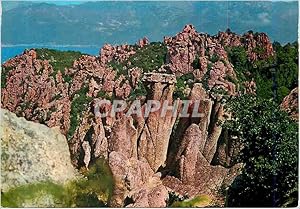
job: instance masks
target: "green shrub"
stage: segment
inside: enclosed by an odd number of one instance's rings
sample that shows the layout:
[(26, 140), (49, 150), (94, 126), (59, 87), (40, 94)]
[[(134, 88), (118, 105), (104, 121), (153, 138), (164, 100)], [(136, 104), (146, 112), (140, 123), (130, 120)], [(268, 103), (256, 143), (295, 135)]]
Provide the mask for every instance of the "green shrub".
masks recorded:
[(71, 103), (70, 122), (70, 127), (67, 136), (68, 140), (69, 139), (72, 137), (76, 130), (80, 122), (80, 120), (85, 109), (86, 110), (87, 109), (87, 105), (91, 102), (93, 98), (91, 97), (87, 97), (86, 94), (88, 92), (88, 88), (89, 87), (85, 86), (78, 91), (76, 93)]
[(123, 75), (128, 78), (128, 69), (135, 67), (137, 67), (143, 69), (143, 72), (150, 72), (159, 68), (166, 62), (167, 50), (167, 49), (166, 45), (160, 42), (153, 42), (141, 48), (134, 46), (136, 53), (128, 58), (128, 59), (122, 62), (119, 62), (115, 60), (110, 61), (108, 64), (110, 66), (116, 71), (118, 76)]
[(255, 79), (256, 84), (257, 88), (257, 89), (256, 93), (259, 98), (268, 99), (274, 98), (273, 97), (273, 93), (272, 88), (273, 82), (272, 80), (267, 78), (263, 76), (257, 75)]
[(176, 100), (178, 98), (182, 99), (186, 99), (187, 96), (184, 93), (185, 89), (188, 87), (192, 87), (193, 82), (194, 84), (194, 78), (195, 80), (193, 73), (187, 73), (189, 74), (182, 75), (182, 76), (177, 78), (177, 82), (175, 86), (175, 90), (173, 94), (173, 96)]
[(266, 49), (262, 47), (257, 47), (253, 49), (253, 52), (258, 54), (259, 55), (263, 55), (266, 51)]
[[(243, 148), (240, 153), (239, 160), (244, 163), (242, 174), (237, 178), (228, 191), (228, 206), (241, 207), (245, 206), (249, 207), (253, 207), (257, 206), (262, 207), (280, 207), (289, 201), (287, 194), (295, 194), (298, 187), (298, 125), (288, 117), (287, 113), (281, 111), (275, 102), (271, 100), (267, 100), (248, 95), (244, 95), (233, 99), (226, 105), (227, 110), (232, 112), (232, 118), (225, 122), (224, 127), (237, 136), (237, 142), (242, 144)], [(297, 202), (292, 203), (296, 206)]]
[(69, 83), (70, 84), (72, 80), (72, 77), (68, 75), (64, 75), (63, 77), (65, 82)]
[(10, 189), (10, 190), (1, 194), (1, 205), (4, 207), (72, 207), (102, 207), (107, 206), (111, 198), (114, 186), (114, 183), (111, 171), (106, 161), (100, 158), (83, 173), (84, 177), (80, 179), (69, 182), (65, 185), (59, 185), (48, 181), (29, 184)]
[[(273, 45), (275, 52), (275, 56), (268, 58), (264, 60), (258, 60), (253, 63), (249, 62), (246, 50), (242, 47), (226, 47), (226, 51), (227, 51), (230, 62), (234, 65), (234, 69), (237, 75), (239, 82), (254, 79), (257, 84), (257, 94), (259, 98), (269, 99), (273, 98), (272, 86), (273, 82), (272, 74), (270, 71), (270, 66), (276, 64), (275, 69), (275, 75), (279, 93), (277, 102), (280, 103), (289, 88), (289, 92), (298, 85), (298, 46), (297, 42), (283, 46), (276, 42), (275, 41)], [(266, 50), (258, 47), (254, 51), (260, 54)]]
[(290, 92), (290, 91), (287, 87), (283, 86), (280, 86), (278, 89), (277, 93), (278, 95), (278, 100), (281, 101), (285, 98), (283, 97), (286, 97)]
[(217, 54), (213, 54), (209, 59), (212, 63), (214, 63), (218, 61), (219, 60), (219, 56)]
[(114, 182), (112, 174), (108, 164), (105, 159), (100, 158), (95, 161), (95, 163), (90, 166), (88, 170), (83, 171), (84, 179), (77, 180), (70, 183), (65, 186), (66, 190), (70, 195), (70, 199), (73, 201), (69, 204), (73, 207), (102, 207), (106, 206), (109, 202), (113, 192), (114, 186)]
[(210, 77), (210, 70), (209, 68), (202, 78), (203, 79), (199, 82), (201, 82), (203, 87), (205, 90), (209, 90), (208, 81)]
[(111, 67), (117, 72), (117, 76), (123, 75), (128, 76), (128, 70), (127, 72), (125, 64), (115, 61), (117, 60), (113, 60), (107, 64)]
[(274, 49), (276, 50), (276, 54), (275, 58), (277, 65), (275, 69), (278, 88), (278, 102), (280, 103), (284, 97), (287, 93), (288, 88), (289, 92), (293, 89), (298, 86), (298, 43), (296, 42), (292, 44), (286, 44), (285, 46), (281, 46), (281, 45), (275, 42), (273, 45)]
[(207, 66), (208, 71), (210, 71), (212, 69), (213, 65), (212, 63), (208, 63)]
[[(1, 205), (4, 207), (39, 207), (69, 207), (68, 203), (71, 201), (68, 196), (63, 186), (59, 185), (49, 182), (41, 182), (39, 183), (29, 184), (17, 187), (10, 190), (1, 194)], [(41, 205), (34, 205), (39, 204)]]
[(192, 63), (193, 68), (196, 69), (200, 69), (200, 60), (198, 55), (197, 54), (193, 62)]
[(9, 72), (10, 71), (14, 68), (12, 67), (6, 67), (2, 66), (1, 69), (1, 88), (5, 88), (6, 84), (6, 80)]
[(110, 100), (113, 98), (109, 95), (107, 95), (109, 94), (103, 91), (100, 91), (97, 93), (97, 97), (104, 99)]
[(142, 71), (145, 72), (150, 72), (159, 68), (165, 63), (166, 59), (167, 52), (167, 48), (166, 45), (160, 42), (152, 42), (151, 44), (147, 45), (142, 48), (140, 48), (135, 52), (137, 53), (133, 55), (127, 60), (131, 62), (131, 66), (129, 67), (138, 67), (144, 70)]
[(137, 87), (132, 91), (131, 92), (128, 98), (128, 99), (132, 101), (136, 99), (141, 96), (145, 96), (147, 95), (147, 91), (146, 87), (143, 82), (139, 81)]
[(49, 62), (52, 66), (54, 71), (52, 75), (55, 76), (59, 70), (64, 74), (64, 72), (65, 68), (69, 68), (73, 66), (73, 62), (78, 59), (83, 55), (81, 52), (71, 51), (62, 51), (51, 49), (42, 48), (40, 49), (36, 49), (37, 54), (37, 58), (43, 60), (49, 60)]
[(239, 81), (244, 81), (246, 80), (245, 73), (246, 72), (249, 70), (250, 63), (248, 61), (248, 56), (245, 48), (241, 46), (237, 47), (227, 47), (226, 49), (228, 56), (230, 62), (234, 65), (234, 69), (237, 75), (237, 77)]

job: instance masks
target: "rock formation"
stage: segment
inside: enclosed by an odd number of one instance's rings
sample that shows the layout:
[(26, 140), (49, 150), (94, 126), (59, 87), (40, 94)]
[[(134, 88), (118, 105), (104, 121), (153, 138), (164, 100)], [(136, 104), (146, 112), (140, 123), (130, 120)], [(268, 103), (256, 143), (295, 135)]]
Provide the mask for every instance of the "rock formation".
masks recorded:
[(137, 44), (139, 47), (144, 47), (144, 46), (149, 44), (149, 41), (147, 37), (143, 37), (145, 38), (139, 40)]
[(253, 31), (249, 31), (242, 36), (240, 36), (234, 33), (229, 30), (225, 31), (227, 32), (219, 32), (217, 36), (215, 37), (220, 44), (221, 42), (223, 46), (243, 46), (245, 47), (248, 54), (248, 59), (253, 62), (253, 61), (265, 59), (275, 54), (272, 45), (269, 38), (268, 37), (265, 33), (253, 33)]
[[(2, 89), (1, 107), (29, 120), (45, 124), (50, 127), (58, 126), (63, 134), (67, 136), (72, 162), (77, 167), (87, 167), (100, 157), (104, 157), (108, 161), (116, 183), (110, 206), (147, 207), (165, 207), (169, 191), (174, 191), (181, 195), (187, 194), (192, 197), (202, 193), (214, 197), (222, 186), (229, 185), (239, 171), (239, 165), (234, 162), (235, 153), (234, 148), (221, 125), (226, 115), (222, 101), (224, 96), (234, 96), (238, 95), (237, 76), (224, 47), (244, 46), (251, 61), (262, 59), (273, 55), (272, 45), (265, 34), (254, 34), (249, 32), (242, 36), (226, 31), (213, 36), (197, 32), (192, 25), (188, 25), (174, 37), (165, 37), (162, 46), (167, 46), (167, 55), (162, 66), (148, 73), (140, 67), (142, 63), (133, 65), (130, 59), (152, 44), (145, 38), (133, 46), (128, 45), (114, 46), (106, 44), (101, 48), (99, 56), (83, 55), (70, 66), (53, 73), (53, 68), (48, 60), (41, 60), (34, 50), (26, 51), (21, 55), (6, 62), (3, 66), (7, 69), (6, 84)], [(173, 95), (182, 89), (189, 100), (188, 117), (180, 117), (179, 110), (174, 112), (168, 108), (164, 117), (160, 116), (162, 108), (150, 113), (148, 117), (141, 117), (136, 114), (126, 117), (127, 108), (114, 116), (101, 117), (95, 113), (98, 101), (104, 100), (123, 99), (128, 104), (133, 104), (132, 98), (140, 99), (143, 115), (149, 100), (156, 100), (169, 106), (178, 101), (182, 102), (182, 98), (175, 99)], [(198, 110), (203, 117), (190, 117), (191, 109), (196, 106), (196, 101), (200, 101)], [(100, 107), (101, 113), (112, 109), (112, 105), (106, 104)], [(255, 84), (250, 82), (248, 86), (255, 92)], [(185, 76), (191, 76), (190, 80), (180, 81)], [(155, 60), (149, 60), (150, 64)]]
[(29, 120), (46, 124), (50, 127), (59, 126), (63, 134), (66, 134), (69, 128), (70, 120), (69, 122), (70, 114), (70, 101), (68, 97), (68, 84), (63, 81), (60, 72), (56, 76), (52, 76), (53, 68), (47, 60), (39, 60), (34, 50), (24, 51), (23, 55), (17, 57), (10, 60), (3, 65), (4, 68), (11, 68), (6, 81), (7, 85), (1, 92), (2, 102), (2, 107), (16, 113), (19, 116), (24, 117)]

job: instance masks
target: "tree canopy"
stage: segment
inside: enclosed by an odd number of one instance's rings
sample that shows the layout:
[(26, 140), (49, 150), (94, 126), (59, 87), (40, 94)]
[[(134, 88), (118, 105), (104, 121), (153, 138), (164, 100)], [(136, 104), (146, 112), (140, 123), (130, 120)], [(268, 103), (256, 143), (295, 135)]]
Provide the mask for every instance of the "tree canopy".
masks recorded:
[(263, 99), (248, 95), (244, 95), (233, 99), (228, 103), (226, 108), (233, 113), (232, 118), (227, 120), (223, 127), (229, 130), (237, 136), (237, 140), (243, 144), (239, 159), (244, 165), (242, 173), (235, 181), (229, 190), (228, 205), (238, 207), (246, 206), (250, 207), (257, 206), (263, 207), (278, 206), (297, 206), (298, 184), (298, 124), (288, 117), (287, 113), (283, 112), (274, 101)]

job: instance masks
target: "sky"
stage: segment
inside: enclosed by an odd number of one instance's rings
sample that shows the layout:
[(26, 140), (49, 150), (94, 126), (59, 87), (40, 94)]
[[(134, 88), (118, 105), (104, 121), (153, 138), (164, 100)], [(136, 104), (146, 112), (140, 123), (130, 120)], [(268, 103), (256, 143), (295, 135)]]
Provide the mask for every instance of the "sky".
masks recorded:
[[(110, 0), (84, 0), (76, 1), (68, 0), (64, 1), (54, 0), (45, 1), (35, 0), (21, 0), (23, 1), (34, 2), (38, 2), (38, 3), (42, 2), (46, 3), (50, 3), (58, 5), (76, 5), (81, 4), (85, 2), (98, 1), (112, 1)], [(287, 2), (298, 1), (296, 0), (264, 0), (267, 1), (278, 2), (282, 1)], [(248, 0), (228, 0), (231, 1), (250, 1)], [(1, 1), (8, 2), (6, 1), (10, 1), (12, 2), (17, 0), (3, 0)], [(132, 1), (130, 0), (117, 0), (120, 1)], [(215, 1), (227, 1), (225, 0), (212, 0)], [(145, 0), (148, 1), (158, 1), (156, 0)], [(173, 0), (162, 0), (165, 1), (175, 1)], [(144, 0), (134, 0), (137, 1), (146, 1)], [(254, 1), (262, 1), (260, 0), (251, 0)], [(181, 0), (174, 0), (177, 1), (183, 1)], [(198, 1), (196, 0), (189, 0), (192, 1)], [(206, 0), (199, 0), (202, 1), (208, 1)]]

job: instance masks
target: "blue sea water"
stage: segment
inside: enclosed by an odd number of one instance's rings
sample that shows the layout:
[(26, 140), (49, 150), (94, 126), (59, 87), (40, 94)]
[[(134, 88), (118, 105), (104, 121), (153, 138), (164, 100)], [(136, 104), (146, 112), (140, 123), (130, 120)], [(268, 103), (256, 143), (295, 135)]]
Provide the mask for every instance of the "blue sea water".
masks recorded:
[(91, 46), (83, 47), (63, 46), (45, 46), (27, 45), (24, 45), (20, 46), (2, 46), (1, 49), (1, 63), (3, 63), (9, 59), (21, 54), (22, 54), (25, 49), (38, 48), (46, 48), (59, 50), (64, 51), (70, 51), (68, 50), (75, 51), (79, 51), (86, 54), (93, 55), (98, 55), (99, 53), (100, 47), (89, 47)]

